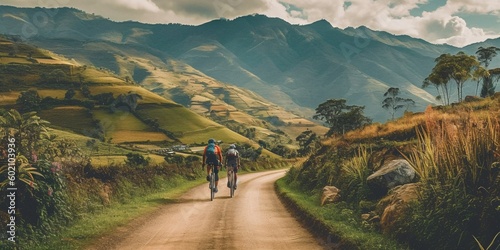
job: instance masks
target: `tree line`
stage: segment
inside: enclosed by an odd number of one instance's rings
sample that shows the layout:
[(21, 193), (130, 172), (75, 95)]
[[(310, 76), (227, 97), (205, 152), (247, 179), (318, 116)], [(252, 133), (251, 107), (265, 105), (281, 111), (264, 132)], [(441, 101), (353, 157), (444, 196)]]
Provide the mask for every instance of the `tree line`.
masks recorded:
[[(484, 98), (495, 95), (496, 84), (493, 83), (500, 80), (500, 68), (489, 69), (489, 65), (500, 49), (492, 46), (486, 48), (480, 46), (476, 52), (476, 56), (468, 55), (463, 52), (459, 52), (455, 55), (447, 54), (443, 54), (435, 59), (436, 64), (429, 75), (424, 79), (422, 87), (435, 86), (438, 92), (436, 99), (441, 101), (446, 105), (450, 105), (450, 97), (452, 93), (453, 82), (456, 86), (457, 101), (460, 102), (464, 100), (463, 93), (464, 84), (469, 81), (476, 81), (476, 95), (481, 82), (480, 97)], [(323, 121), (330, 129), (325, 136), (331, 136), (337, 134), (342, 134), (365, 126), (371, 124), (372, 120), (364, 115), (364, 106), (348, 105), (346, 99), (330, 99), (318, 105), (316, 112), (312, 119)], [(390, 113), (393, 120), (397, 111), (404, 108), (407, 110), (411, 107), (415, 105), (415, 101), (410, 98), (404, 98), (400, 96), (401, 92), (399, 88), (391, 87), (384, 93), (384, 99), (382, 102), (382, 108), (386, 109)], [(308, 154), (318, 146), (319, 138), (313, 131), (306, 130), (296, 138), (300, 148), (298, 152), (301, 156)]]

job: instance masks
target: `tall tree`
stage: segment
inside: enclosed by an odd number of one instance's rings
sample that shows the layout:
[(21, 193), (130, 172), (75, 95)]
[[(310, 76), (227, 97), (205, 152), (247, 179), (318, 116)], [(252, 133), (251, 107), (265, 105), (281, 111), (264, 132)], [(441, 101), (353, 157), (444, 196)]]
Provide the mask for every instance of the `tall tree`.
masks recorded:
[(319, 147), (319, 139), (317, 135), (317, 134), (310, 130), (304, 130), (296, 139), (296, 140), (299, 144), (300, 148), (299, 147), (298, 153), (300, 156), (304, 156), (312, 152), (317, 148)]
[(336, 133), (342, 134), (348, 131), (363, 127), (371, 122), (371, 120), (363, 115), (364, 106), (347, 105), (345, 99), (330, 99), (325, 102), (319, 105), (316, 109), (316, 113), (312, 118), (318, 120), (323, 120), (330, 128), (326, 135), (329, 136)]
[(402, 108), (407, 107), (407, 108), (415, 103), (412, 99), (408, 98), (403, 98), (398, 96), (400, 92), (399, 88), (391, 87), (390, 87), (384, 95), (385, 98), (382, 103), (382, 107), (390, 111), (393, 121), (396, 111)]
[[(500, 49), (493, 46), (492, 46), (485, 48), (480, 46), (476, 52), (478, 60), (483, 64), (486, 69), (488, 69), (489, 65), (493, 58), (497, 55), (497, 51), (500, 51)], [(495, 92), (495, 87), (493, 84), (493, 76), (491, 75), (491, 71), (490, 73), (482, 77), (483, 83), (480, 96), (483, 97), (492, 96)]]
[(423, 87), (434, 85), (445, 95), (445, 104), (449, 104), (449, 94), (448, 83), (452, 80), (456, 83), (457, 89), (457, 98), (460, 103), (463, 99), (463, 86), (466, 81), (471, 80), (476, 80), (489, 73), (484, 68), (480, 66), (480, 62), (473, 56), (469, 56), (462, 52), (460, 52), (455, 55), (443, 54), (436, 59), (436, 64), (429, 76), (424, 81)]
[(41, 98), (36, 90), (27, 90), (29, 91), (24, 91), (20, 93), (20, 95), (16, 101), (16, 103), (19, 107), (20, 112), (38, 111), (40, 108)]
[(65, 99), (68, 100), (72, 99), (76, 94), (75, 90), (71, 88), (72, 89), (67, 90), (67, 92), (65, 94)]

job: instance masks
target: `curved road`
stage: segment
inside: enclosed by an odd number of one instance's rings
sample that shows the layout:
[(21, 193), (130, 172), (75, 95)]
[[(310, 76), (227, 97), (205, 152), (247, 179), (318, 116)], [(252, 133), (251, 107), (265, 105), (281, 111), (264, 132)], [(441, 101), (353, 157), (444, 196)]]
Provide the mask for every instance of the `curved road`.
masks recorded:
[(222, 177), (219, 186), (219, 190), (214, 200), (210, 202), (208, 184), (201, 185), (189, 191), (174, 203), (166, 205), (160, 211), (136, 228), (130, 228), (120, 234), (122, 239), (116, 240), (113, 249), (251, 249), (325, 249), (322, 245), (305, 229), (296, 221), (281, 203), (274, 191), (274, 182), (285, 174), (285, 170), (247, 174), (239, 177), (239, 185), (234, 198), (229, 198), (229, 189), (225, 187), (226, 179)]

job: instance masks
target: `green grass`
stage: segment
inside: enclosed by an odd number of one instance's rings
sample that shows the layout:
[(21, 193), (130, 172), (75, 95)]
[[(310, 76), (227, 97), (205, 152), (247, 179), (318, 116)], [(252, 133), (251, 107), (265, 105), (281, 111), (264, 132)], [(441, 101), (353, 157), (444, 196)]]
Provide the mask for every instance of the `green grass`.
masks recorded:
[(52, 126), (55, 126), (61, 128), (68, 129), (75, 132), (80, 134), (84, 134), (84, 129), (90, 129), (94, 128), (92, 120), (92, 116), (88, 113), (86, 109), (82, 107), (72, 106), (65, 106), (63, 107), (59, 107), (48, 110), (43, 110), (38, 113), (41, 118), (50, 122)]
[(84, 249), (101, 237), (113, 231), (118, 227), (126, 225), (136, 218), (139, 218), (156, 210), (161, 206), (171, 202), (190, 189), (205, 182), (205, 180), (201, 179), (193, 181), (189, 181), (180, 178), (176, 178), (170, 182), (164, 184), (161, 191), (146, 195), (133, 198), (128, 202), (124, 204), (119, 203), (115, 203), (97, 213), (91, 214), (87, 214), (77, 221), (70, 227), (65, 230), (59, 235), (52, 237), (41, 246), (33, 249)]
[(88, 141), (94, 139), (89, 137), (73, 133), (66, 131), (55, 129), (49, 129), (49, 132), (57, 136), (56, 139), (66, 139), (74, 141), (82, 151), (89, 154), (96, 155), (124, 155), (134, 151), (124, 149), (113, 144), (105, 143), (96, 140), (97, 146), (97, 150), (92, 150), (88, 147), (86, 145)]
[(118, 86), (89, 86), (92, 95), (95, 95), (103, 93), (107, 93), (111, 92), (116, 97), (121, 94), (126, 94), (129, 92), (134, 92), (141, 95), (142, 99), (139, 100), (138, 103), (146, 103), (165, 104), (169, 104), (176, 105), (175, 103), (164, 98), (141, 87), (137, 86), (128, 85), (124, 86), (116, 85)]
[(381, 249), (385, 250), (390, 249), (399, 250), (408, 248), (388, 238), (379, 233), (372, 230), (367, 227), (363, 227), (361, 222), (357, 220), (354, 212), (349, 209), (343, 208), (339, 205), (333, 204), (326, 205), (322, 207), (318, 204), (320, 199), (318, 194), (314, 195), (302, 191), (296, 186), (288, 184), (284, 178), (277, 181), (276, 185), (278, 192), (284, 199), (292, 202), (300, 216), (307, 218), (314, 218), (315, 222), (309, 222), (314, 224), (316, 228), (327, 229), (332, 236), (328, 239), (339, 239), (339, 242), (326, 242), (333, 244), (341, 244), (340, 249)]
[(140, 106), (137, 111), (141, 117), (154, 119), (158, 119), (159, 125), (163, 128), (175, 133), (176, 132), (201, 130), (207, 127), (221, 126), (210, 120), (205, 119), (183, 107), (169, 107), (169, 108), (157, 105), (153, 106), (147, 105), (149, 106)]
[(93, 111), (94, 118), (99, 120), (105, 131), (105, 136), (107, 140), (111, 138), (113, 143), (134, 142), (157, 141), (163, 141), (168, 140), (168, 137), (164, 134), (160, 132), (154, 132), (148, 125), (144, 123), (131, 113), (127, 111), (117, 110), (113, 113), (106, 110), (98, 109)]
[(151, 105), (142, 105), (138, 107), (137, 112), (143, 119), (158, 119), (160, 127), (174, 133), (183, 143), (204, 143), (210, 138), (214, 138), (227, 142), (247, 142), (248, 139), (222, 126), (183, 107), (177, 106)]

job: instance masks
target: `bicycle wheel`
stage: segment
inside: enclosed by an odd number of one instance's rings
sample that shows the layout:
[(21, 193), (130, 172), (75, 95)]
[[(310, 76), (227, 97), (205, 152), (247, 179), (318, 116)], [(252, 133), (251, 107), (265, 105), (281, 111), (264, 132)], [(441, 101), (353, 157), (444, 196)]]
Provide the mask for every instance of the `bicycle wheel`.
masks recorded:
[(211, 174), (210, 187), (210, 197), (211, 201), (213, 201), (215, 194), (215, 174), (213, 173)]
[(230, 183), (230, 196), (231, 198), (234, 197), (235, 187), (235, 175), (234, 171), (230, 171), (229, 181)]
[(210, 193), (211, 201), (213, 201), (215, 194), (215, 166), (212, 166), (212, 168), (210, 176), (211, 176), (210, 181)]

